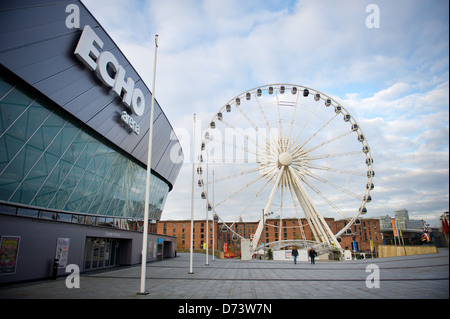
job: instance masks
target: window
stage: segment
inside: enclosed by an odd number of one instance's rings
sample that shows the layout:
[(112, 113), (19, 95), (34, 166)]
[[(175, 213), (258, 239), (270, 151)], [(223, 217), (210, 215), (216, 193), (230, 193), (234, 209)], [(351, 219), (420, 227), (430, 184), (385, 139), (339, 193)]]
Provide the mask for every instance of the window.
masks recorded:
[(0, 205), (0, 211), (2, 214), (6, 214), (15, 215), (16, 213), (16, 207), (12, 207), (4, 205)]
[[(11, 75), (2, 68), (0, 76), (0, 152), (2, 156), (0, 162), (0, 200), (10, 201), (22, 204), (68, 211), (109, 216), (123, 216), (123, 212), (130, 212), (130, 217), (142, 217), (144, 213), (145, 179), (146, 171), (109, 142), (36, 91), (32, 87)], [(168, 193), (169, 185), (157, 178), (152, 178), (150, 210), (149, 218), (158, 219)]]
[(30, 217), (34, 217), (37, 218), (38, 216), (38, 210), (23, 208), (19, 207), (17, 210), (17, 215), (22, 216)]

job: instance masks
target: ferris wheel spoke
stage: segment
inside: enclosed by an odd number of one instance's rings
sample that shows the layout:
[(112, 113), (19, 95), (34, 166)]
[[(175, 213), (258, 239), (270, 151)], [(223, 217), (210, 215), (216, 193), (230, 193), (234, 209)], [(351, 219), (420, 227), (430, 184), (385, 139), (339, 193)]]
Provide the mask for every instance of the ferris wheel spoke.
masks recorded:
[[(264, 148), (267, 141), (265, 137), (261, 134), (258, 128), (251, 132), (254, 137), (249, 135), (248, 132), (244, 131), (241, 129), (236, 127), (232, 124), (222, 119), (221, 121), (224, 125), (233, 130), (237, 136), (243, 136), (245, 140), (249, 141), (255, 146), (255, 150), (250, 153), (258, 155), (263, 153)], [(229, 142), (225, 142), (224, 137), (225, 139), (228, 137), (226, 133), (225, 136), (220, 136), (223, 138), (216, 141), (220, 141), (224, 145), (229, 145), (235, 148), (235, 145)], [(212, 141), (215, 140), (213, 135), (212, 137), (211, 135), (207, 138)], [(258, 137), (261, 138), (262, 142), (259, 142), (254, 139)], [(243, 146), (240, 148), (243, 149)]]
[(313, 185), (312, 185), (306, 177), (305, 176), (302, 180), (312, 191), (318, 195), (333, 208), (342, 216), (346, 219), (348, 219), (348, 218), (339, 207), (330, 200), (326, 195)]
[[(226, 162), (245, 162), (245, 154), (250, 154), (254, 155), (252, 157), (248, 156), (247, 161), (252, 158), (253, 158), (255, 162), (260, 154), (260, 151), (251, 149), (243, 145), (241, 146), (236, 145), (238, 144), (228, 142), (222, 139), (218, 139), (211, 137), (208, 138), (209, 141), (221, 146), (230, 147), (230, 149), (236, 150), (234, 151), (236, 152), (227, 151), (233, 156), (236, 154), (242, 153), (243, 157), (242, 159), (235, 158), (227, 159), (226, 156), (223, 160)], [(222, 155), (222, 150), (220, 149), (219, 153)], [(228, 153), (224, 154), (227, 155)]]
[(281, 118), (281, 109), (279, 97), (278, 92), (276, 94), (276, 100), (278, 117), (278, 121), (279, 141), (279, 150), (280, 152), (284, 152), (285, 151), (285, 147), (284, 143), (285, 143), (283, 135), (282, 121)]
[(317, 103), (314, 108), (309, 114), (309, 116), (305, 122), (295, 141), (292, 142), (292, 147), (291, 145), (292, 150), (292, 152), (294, 152), (296, 151), (296, 147), (292, 148), (295, 144), (296, 145), (298, 146), (300, 139), (303, 134), (304, 131), (307, 127), (311, 121), (313, 116), (316, 112), (318, 107), (319, 107)]
[[(258, 142), (251, 137), (247, 135), (245, 135), (248, 139), (250, 141), (257, 147), (262, 147), (259, 145), (264, 145), (268, 142), (267, 141), (266, 137), (262, 134), (260, 128), (257, 126), (240, 106), (236, 105), (236, 107), (239, 111), (244, 117), (251, 126), (253, 128), (253, 132), (260, 138), (262, 139), (262, 142)], [(232, 130), (237, 130), (237, 128), (232, 124), (222, 119), (221, 121), (228, 127), (234, 129)]]
[(225, 202), (229, 200), (233, 197), (235, 196), (244, 190), (260, 180), (265, 177), (262, 175), (260, 176), (251, 182), (245, 185), (227, 197), (219, 202), (215, 204), (215, 207), (217, 207), (224, 203)]
[(347, 189), (336, 184), (331, 182), (328, 180), (313, 173), (309, 170), (303, 170), (303, 174), (315, 179), (322, 183), (330, 186), (355, 198), (356, 199), (360, 200), (364, 199), (359, 195)]
[[(251, 132), (255, 136), (251, 136), (245, 132), (242, 128), (238, 128), (229, 122), (223, 119), (220, 121), (226, 126), (231, 129), (235, 132), (240, 133), (242, 130), (242, 135), (243, 135), (245, 139), (253, 143), (251, 144), (255, 145), (257, 150), (260, 151), (263, 146), (267, 143), (267, 139), (266, 138), (261, 132), (260, 128), (259, 128), (249, 119), (247, 119), (251, 125), (253, 129)], [(243, 111), (240, 113), (245, 114)], [(242, 108), (238, 108), (239, 111)], [(258, 141), (254, 139), (256, 139), (257, 137)], [(261, 141), (258, 140), (261, 139)]]
[(294, 109), (290, 125), (289, 133), (288, 138), (288, 143), (287, 147), (289, 150), (292, 146), (292, 132), (296, 116), (298, 102), (299, 96), (299, 94), (296, 94), (296, 100), (294, 105)]
[[(237, 128), (233, 125), (227, 121), (226, 122), (223, 118), (220, 122), (221, 122), (226, 126), (229, 128), (230, 128), (235, 132), (239, 132), (239, 129)], [(247, 140), (251, 142), (256, 146), (258, 146), (258, 142), (257, 141), (252, 138), (254, 137), (248, 136), (250, 135), (244, 133), (243, 135)]]
[(330, 124), (338, 115), (338, 113), (334, 113), (336, 114), (328, 120), (324, 125), (315, 132), (302, 144), (297, 146), (293, 151), (294, 154), (303, 149), (306, 144), (310, 142), (313, 138)]
[(361, 151), (353, 151), (355, 152), (350, 152), (331, 154), (326, 154), (315, 156), (308, 156), (308, 159), (311, 160), (316, 160), (330, 158), (340, 157), (344, 157), (356, 155), (363, 154), (363, 152)]
[(251, 200), (245, 207), (230, 227), (232, 227), (242, 216), (254, 201), (256, 200), (263, 190), (264, 190), (271, 180), (268, 179), (256, 194)]
[(353, 131), (348, 131), (344, 133), (333, 138), (315, 146), (309, 149), (305, 150), (301, 148), (298, 148), (296, 151), (295, 155), (297, 156), (301, 156), (305, 154), (307, 154), (322, 147), (338, 140), (353, 133)]
[(223, 182), (234, 178), (241, 177), (248, 174), (254, 173), (259, 171), (259, 168), (258, 167), (250, 169), (234, 174), (230, 175), (220, 178), (215, 179), (204, 184), (207, 185)]
[(331, 167), (322, 166), (320, 165), (316, 165), (308, 163), (304, 163), (303, 166), (308, 168), (311, 169), (326, 171), (328, 171), (338, 173), (351, 175), (358, 176), (366, 176), (366, 172), (355, 171), (349, 170), (339, 169)]
[(267, 117), (266, 113), (265, 113), (260, 101), (256, 95), (255, 97), (255, 101), (256, 99), (259, 108), (263, 116), (266, 123), (267, 128), (268, 128), (270, 132), (271, 130), (271, 128), (270, 123)]

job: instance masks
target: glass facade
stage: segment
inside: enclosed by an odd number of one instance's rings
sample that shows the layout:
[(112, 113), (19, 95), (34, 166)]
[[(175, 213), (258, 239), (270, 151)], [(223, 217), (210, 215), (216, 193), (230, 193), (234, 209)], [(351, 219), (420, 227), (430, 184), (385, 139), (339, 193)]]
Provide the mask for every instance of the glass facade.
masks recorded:
[[(144, 203), (146, 170), (130, 157), (100, 135), (70, 115), (54, 103), (22, 81), (7, 73), (1, 67), (0, 72), (0, 201), (17, 203), (42, 208), (95, 215), (131, 218), (142, 218), (144, 214)], [(169, 190), (169, 184), (152, 174), (149, 210), (150, 219), (159, 219)]]

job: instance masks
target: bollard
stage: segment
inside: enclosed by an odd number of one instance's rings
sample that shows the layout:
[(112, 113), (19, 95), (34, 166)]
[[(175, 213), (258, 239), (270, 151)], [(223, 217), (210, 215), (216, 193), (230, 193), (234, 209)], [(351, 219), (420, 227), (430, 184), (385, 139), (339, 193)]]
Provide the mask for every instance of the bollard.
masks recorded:
[(53, 263), (52, 278), (54, 280), (58, 279), (57, 278), (57, 274), (59, 265), (59, 259), (57, 258), (55, 258)]

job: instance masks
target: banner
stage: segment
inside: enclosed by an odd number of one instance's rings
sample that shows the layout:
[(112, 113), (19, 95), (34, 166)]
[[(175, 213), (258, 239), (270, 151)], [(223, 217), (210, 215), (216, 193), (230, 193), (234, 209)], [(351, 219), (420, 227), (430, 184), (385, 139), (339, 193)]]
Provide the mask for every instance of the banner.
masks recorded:
[(395, 237), (399, 237), (398, 226), (398, 221), (394, 219), (392, 219), (392, 221), (393, 233)]
[(397, 227), (399, 235), (399, 236), (403, 238), (402, 235), (402, 231), (400, 225), (399, 226), (397, 219), (396, 221)]

